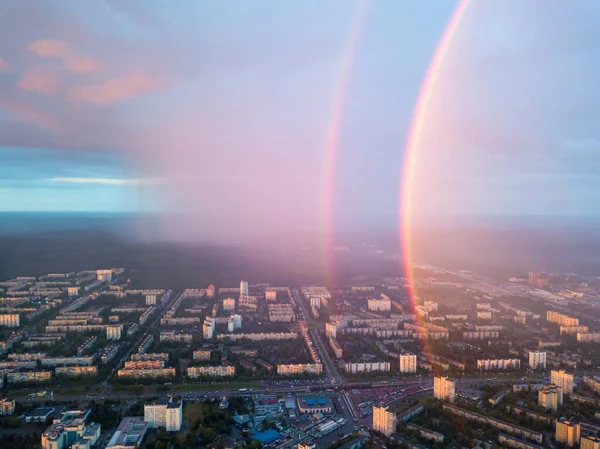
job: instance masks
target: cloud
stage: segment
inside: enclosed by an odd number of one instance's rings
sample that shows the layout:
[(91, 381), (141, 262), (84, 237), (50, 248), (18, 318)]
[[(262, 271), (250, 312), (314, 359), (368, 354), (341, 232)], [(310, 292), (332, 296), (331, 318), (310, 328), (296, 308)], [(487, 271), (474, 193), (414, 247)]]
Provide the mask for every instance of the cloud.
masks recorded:
[(10, 66), (8, 62), (0, 56), (0, 72), (7, 72), (10, 68)]
[(0, 109), (4, 109), (12, 112), (18, 121), (35, 124), (40, 127), (48, 130), (57, 128), (57, 122), (52, 118), (36, 109), (19, 102), (5, 99), (0, 99)]
[(154, 185), (159, 184), (163, 181), (157, 178), (122, 179), (114, 178), (97, 178), (75, 177), (57, 177), (53, 178), (50, 178), (49, 181), (66, 183), (85, 184), (116, 185), (114, 186), (131, 186)]
[(113, 78), (101, 84), (71, 87), (68, 94), (69, 100), (80, 101), (85, 101), (100, 104), (107, 104), (116, 102), (120, 100), (137, 96), (143, 93), (159, 90), (164, 86), (164, 83), (141, 72), (136, 72), (129, 76)]
[(47, 94), (55, 93), (58, 87), (58, 83), (55, 74), (51, 72), (34, 69), (31, 69), (24, 72), (17, 84), (20, 89)]
[(62, 60), (66, 68), (77, 73), (83, 73), (92, 72), (96, 70), (100, 67), (100, 63), (96, 60), (88, 56), (77, 55), (72, 50), (67, 42), (48, 39), (46, 40), (38, 40), (28, 44), (28, 49), (35, 54), (42, 57), (54, 57)]

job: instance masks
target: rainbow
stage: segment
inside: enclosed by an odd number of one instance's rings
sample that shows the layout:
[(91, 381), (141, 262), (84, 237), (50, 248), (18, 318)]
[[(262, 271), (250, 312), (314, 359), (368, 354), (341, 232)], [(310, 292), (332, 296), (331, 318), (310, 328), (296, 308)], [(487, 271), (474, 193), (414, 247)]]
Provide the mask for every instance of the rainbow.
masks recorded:
[(429, 106), (446, 57), (451, 46), (452, 41), (468, 7), (468, 0), (461, 0), (456, 7), (441, 37), (425, 74), (414, 109), (404, 151), (403, 173), (401, 177), (399, 213), (399, 240), (401, 244), (401, 250), (404, 274), (408, 285), (408, 292), (411, 312), (415, 314), (420, 322), (416, 307), (416, 297), (414, 285), (412, 238), (411, 233), (411, 214), (413, 210), (413, 201), (414, 197), (413, 186), (415, 179), (415, 169), (425, 122)]
[(359, 0), (354, 14), (340, 68), (336, 81), (330, 109), (328, 124), (325, 140), (322, 185), (323, 194), (322, 198), (323, 236), (323, 247), (325, 262), (326, 285), (330, 286), (334, 283), (333, 274), (333, 213), (335, 182), (335, 171), (336, 157), (339, 146), (341, 124), (343, 116), (343, 109), (351, 72), (368, 13), (369, 0)]

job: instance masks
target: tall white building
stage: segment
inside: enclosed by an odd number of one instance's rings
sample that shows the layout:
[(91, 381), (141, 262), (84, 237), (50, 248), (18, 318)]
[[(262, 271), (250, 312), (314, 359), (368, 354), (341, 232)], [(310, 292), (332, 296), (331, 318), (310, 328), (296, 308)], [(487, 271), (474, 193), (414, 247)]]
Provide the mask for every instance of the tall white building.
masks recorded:
[(248, 296), (249, 292), (248, 287), (248, 282), (242, 280), (240, 283), (240, 295), (247, 296)]
[(417, 369), (417, 356), (414, 354), (401, 354), (399, 358), (400, 367), (399, 369), (401, 373), (416, 373)]
[(396, 430), (396, 415), (394, 411), (388, 411), (387, 407), (383, 407), (373, 406), (373, 429), (382, 433), (387, 436), (391, 436)]
[(561, 388), (564, 394), (573, 394), (573, 375), (565, 372), (564, 370), (551, 370), (551, 383), (556, 385)]
[(233, 326), (234, 330), (241, 329), (242, 327), (242, 315), (238, 314), (234, 314), (230, 316), (233, 322)]
[(435, 398), (443, 401), (447, 401), (451, 403), (455, 402), (456, 388), (455, 380), (451, 380), (446, 377), (439, 377), (435, 376), (434, 379), (434, 396)]
[(215, 285), (211, 284), (212, 285), (209, 285), (207, 289), (206, 294), (208, 298), (212, 298), (214, 297), (216, 292), (216, 288)]
[(70, 297), (79, 295), (79, 287), (75, 286), (71, 286), (67, 288), (68, 296)]
[(145, 299), (146, 301), (146, 305), (151, 305), (149, 306), (156, 305), (157, 301), (157, 295), (146, 295)]
[(529, 367), (534, 370), (541, 369), (546, 369), (546, 352), (536, 351), (529, 351)]
[(215, 328), (215, 319), (212, 317), (206, 317), (204, 322), (203, 325), (203, 338), (205, 339), (209, 339), (213, 338), (213, 336)]
[(165, 427), (166, 431), (180, 431), (182, 424), (182, 401), (163, 400), (150, 403), (144, 404), (144, 420), (148, 425), (151, 428)]

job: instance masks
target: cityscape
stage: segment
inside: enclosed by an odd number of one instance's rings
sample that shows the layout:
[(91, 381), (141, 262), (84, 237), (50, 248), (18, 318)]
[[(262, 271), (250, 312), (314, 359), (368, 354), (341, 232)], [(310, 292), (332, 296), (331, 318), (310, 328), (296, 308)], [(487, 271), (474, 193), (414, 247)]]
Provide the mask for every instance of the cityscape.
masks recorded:
[(36, 438), (43, 449), (191, 447), (347, 448), (370, 447), (512, 447), (516, 448), (599, 447), (600, 378), (594, 374), (600, 360), (599, 279), (574, 274), (533, 272), (497, 282), (469, 270), (451, 271), (429, 265), (414, 265), (412, 287), (406, 277), (390, 278), (378, 285), (360, 284), (331, 289), (321, 286), (274, 286), (242, 280), (238, 286), (210, 286), (182, 290), (131, 288), (133, 272), (124, 267), (11, 278), (0, 283), (2, 339), (1, 383), (5, 396), (1, 403), (3, 439), (17, 429), (26, 442)]
[(596, 0), (434, 0), (0, 0), (0, 449), (600, 449), (600, 3)]

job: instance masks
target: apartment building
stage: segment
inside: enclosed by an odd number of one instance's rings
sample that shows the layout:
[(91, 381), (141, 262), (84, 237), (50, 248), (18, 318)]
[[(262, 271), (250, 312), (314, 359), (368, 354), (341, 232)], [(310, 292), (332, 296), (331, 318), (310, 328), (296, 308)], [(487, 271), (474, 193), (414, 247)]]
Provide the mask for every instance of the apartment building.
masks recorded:
[(200, 348), (200, 349), (193, 351), (193, 360), (207, 361), (211, 359), (212, 350), (209, 348)]
[(557, 324), (561, 326), (579, 326), (579, 319), (571, 317), (567, 315), (554, 311), (548, 310), (546, 316), (548, 322)]
[(529, 351), (529, 357), (528, 355), (529, 363), (529, 367), (534, 370), (541, 369), (546, 369), (546, 352), (536, 351)]
[(514, 359), (481, 359), (477, 360), (477, 369), (481, 371), (498, 370), (520, 369), (520, 359)]
[(343, 351), (336, 338), (334, 337), (330, 337), (329, 340), (330, 345), (336, 357), (336, 358), (341, 359), (343, 356)]
[(390, 362), (366, 362), (364, 363), (346, 363), (344, 366), (345, 371), (353, 374), (365, 372), (368, 373), (377, 371), (386, 372), (390, 371)]
[(0, 326), (4, 326), (12, 328), (19, 327), (20, 325), (20, 314), (16, 313), (10, 313), (8, 314), (0, 314)]
[(582, 333), (578, 332), (577, 335), (577, 341), (583, 343), (596, 343), (600, 342), (600, 332), (588, 332)]
[(456, 396), (456, 382), (446, 377), (440, 377), (436, 376), (434, 379), (434, 397), (440, 400), (449, 402), (454, 403)]
[(18, 383), (40, 383), (45, 382), (51, 380), (52, 376), (52, 371), (32, 371), (30, 372), (10, 372), (6, 374), (7, 383), (11, 384)]
[(558, 406), (562, 405), (563, 401), (563, 392), (561, 388), (553, 384), (548, 384), (538, 391), (538, 405), (543, 406), (546, 410), (550, 410), (557, 411)]
[(107, 325), (106, 328), (106, 334), (107, 340), (120, 340), (122, 335), (123, 325), (121, 324), (116, 325), (112, 324), (114, 325)]
[(179, 431), (181, 428), (183, 419), (182, 408), (182, 400), (174, 401), (170, 399), (152, 402), (144, 405), (144, 420), (148, 425), (149, 428), (165, 427), (166, 431)]
[(399, 359), (399, 366), (400, 364), (399, 371), (402, 373), (416, 373), (417, 369), (417, 356), (414, 354), (410, 354), (400, 354)]
[(555, 433), (555, 438), (557, 442), (564, 443), (568, 447), (573, 447), (579, 443), (580, 437), (580, 424), (575, 421), (562, 421), (560, 420), (556, 422)]
[(569, 335), (581, 333), (585, 333), (589, 332), (589, 327), (584, 325), (577, 325), (575, 326), (561, 326), (559, 327), (560, 331), (560, 335)]
[(55, 369), (55, 375), (59, 376), (72, 377), (93, 376), (97, 376), (98, 372), (98, 367), (94, 365), (92, 366), (57, 366)]
[(380, 432), (389, 437), (396, 432), (396, 426), (397, 420), (395, 411), (391, 410), (390, 412), (387, 407), (383, 407), (373, 406), (373, 430)]
[(235, 366), (229, 365), (222, 366), (208, 366), (192, 367), (188, 367), (186, 373), (187, 377), (194, 379), (204, 377), (231, 377), (235, 375)]
[[(550, 379), (551, 383), (556, 385), (562, 389), (563, 394), (573, 394), (573, 374), (568, 373), (563, 370), (552, 370)], [(585, 384), (585, 377), (584, 382)]]
[(323, 365), (320, 363), (309, 363), (307, 364), (283, 364), (277, 365), (277, 374), (280, 375), (307, 374), (314, 374), (321, 375), (323, 370)]
[(117, 373), (119, 378), (130, 379), (160, 378), (175, 377), (175, 368), (149, 368), (147, 369), (119, 369)]
[(212, 317), (206, 317), (204, 322), (203, 325), (203, 338), (206, 339), (212, 339), (214, 334), (215, 326), (216, 323), (214, 318)]
[(368, 310), (370, 311), (383, 312), (387, 312), (391, 311), (391, 300), (382, 298), (380, 299), (376, 298), (368, 299)]

